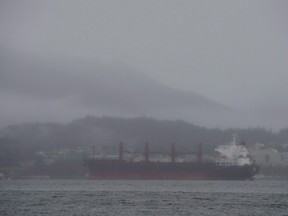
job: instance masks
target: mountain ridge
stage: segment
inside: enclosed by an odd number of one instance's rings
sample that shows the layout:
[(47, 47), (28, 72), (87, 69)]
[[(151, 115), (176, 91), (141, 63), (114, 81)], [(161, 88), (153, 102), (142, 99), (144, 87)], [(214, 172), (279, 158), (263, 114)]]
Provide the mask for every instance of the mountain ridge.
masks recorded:
[[(81, 116), (89, 114), (99, 116), (104, 115), (130, 117), (140, 116), (144, 115), (156, 118), (174, 119), (181, 119), (196, 123), (200, 125), (211, 127), (224, 127), (237, 126), (242, 124), (242, 118), (237, 117), (242, 114), (239, 111), (209, 99), (197, 93), (181, 91), (159, 83), (150, 77), (124, 65), (109, 65), (97, 62), (85, 61), (60, 60), (28, 59), (11, 59), (1, 66), (0, 90), (5, 93), (15, 95), (21, 97), (23, 109), (34, 110), (29, 115), (36, 118), (31, 120), (37, 121), (38, 116), (45, 118), (45, 110), (47, 105), (47, 111), (51, 106), (55, 111), (55, 116), (65, 116), (69, 114), (69, 120), (77, 112), (77, 116)], [(28, 97), (33, 102), (26, 102), (24, 98)], [(38, 104), (41, 109), (37, 108)]]

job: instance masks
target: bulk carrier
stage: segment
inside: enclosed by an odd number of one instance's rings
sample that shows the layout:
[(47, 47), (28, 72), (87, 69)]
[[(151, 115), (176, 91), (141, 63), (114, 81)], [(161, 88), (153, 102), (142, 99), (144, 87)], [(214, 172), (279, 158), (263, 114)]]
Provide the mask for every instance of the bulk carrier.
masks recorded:
[(253, 162), (249, 156), (248, 151), (244, 143), (236, 144), (237, 136), (235, 135), (232, 142), (226, 145), (218, 146), (215, 150), (219, 155), (215, 162), (202, 162), (202, 145), (200, 144), (196, 153), (197, 157), (197, 161), (193, 162), (180, 161), (176, 159), (180, 153), (176, 152), (174, 143), (173, 145), (172, 143), (170, 157), (169, 161), (153, 160), (149, 159), (152, 153), (149, 150), (148, 144), (146, 144), (143, 156), (143, 160), (131, 160), (125, 158), (123, 155), (128, 153), (124, 148), (122, 143), (119, 144), (119, 151), (118, 158), (110, 159), (106, 158), (95, 158), (94, 153), (93, 154), (93, 158), (84, 161), (84, 166), (88, 167), (88, 177), (91, 179), (138, 179), (142, 180), (149, 179), (176, 180), (249, 180), (253, 179), (255, 175), (259, 173), (259, 167)]

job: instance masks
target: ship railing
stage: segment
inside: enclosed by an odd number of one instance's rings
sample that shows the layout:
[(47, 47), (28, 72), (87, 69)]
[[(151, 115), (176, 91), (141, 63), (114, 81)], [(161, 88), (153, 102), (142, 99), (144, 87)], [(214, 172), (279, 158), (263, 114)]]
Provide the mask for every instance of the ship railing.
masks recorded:
[(92, 159), (111, 159), (115, 160), (118, 159), (118, 155), (108, 155), (101, 154), (97, 155), (92, 155), (94, 156), (88, 158)]
[(216, 163), (217, 166), (233, 166), (238, 165), (236, 161), (227, 161), (229, 160), (223, 161), (217, 160)]

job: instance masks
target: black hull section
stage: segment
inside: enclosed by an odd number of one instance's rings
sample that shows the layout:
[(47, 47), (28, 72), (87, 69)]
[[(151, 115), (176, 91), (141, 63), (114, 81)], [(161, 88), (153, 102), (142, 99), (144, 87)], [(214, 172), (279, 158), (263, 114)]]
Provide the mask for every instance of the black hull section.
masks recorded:
[(259, 171), (259, 166), (254, 165), (236, 166), (218, 166), (213, 163), (175, 163), (153, 162), (132, 162), (112, 160), (88, 160), (83, 164), (88, 168), (89, 174), (90, 179), (159, 179), (192, 180), (245, 180), (252, 179)]

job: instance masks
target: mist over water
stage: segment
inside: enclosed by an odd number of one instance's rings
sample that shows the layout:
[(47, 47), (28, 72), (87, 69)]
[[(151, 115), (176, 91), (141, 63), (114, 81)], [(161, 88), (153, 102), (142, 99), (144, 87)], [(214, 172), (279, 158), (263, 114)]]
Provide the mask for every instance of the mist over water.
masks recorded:
[(52, 0), (47, 2), (3, 0), (1, 4), (0, 27), (0, 105), (0, 127), (26, 122), (67, 122), (86, 115), (131, 117), (146, 116), (161, 119), (180, 119), (208, 127), (262, 127), (275, 130), (288, 127), (286, 119), (288, 105), (286, 100), (287, 60), (288, 49), (285, 11), (287, 4), (282, 1), (255, 1), (251, 2), (233, 1), (179, 1), (160, 0), (151, 2), (125, 0), (120, 2), (108, 1), (83, 1)]
[[(84, 152), (88, 157), (92, 146), (102, 154), (102, 150), (115, 153), (114, 147), (121, 141), (130, 149), (141, 149), (145, 142), (151, 143), (151, 150), (168, 150), (167, 145), (174, 141), (180, 151), (195, 150), (199, 142), (203, 142), (203, 152), (213, 153), (216, 145), (225, 143), (237, 129), (247, 143), (247, 147), (259, 144), (271, 149), (277, 147), (281, 154), (281, 163), (285, 165), (288, 139), (288, 102), (287, 98), (288, 60), (287, 1), (277, 0), (232, 1), (228, 0), (176, 0), (123, 0), (119, 1), (107, 0), (52, 0), (46, 1), (24, 0), (0, 0), (0, 216), (25, 216), (58, 215), (62, 216), (111, 215), (128, 216), (141, 215), (191, 215), (288, 216), (288, 206), (287, 181), (175, 181), (107, 181), (70, 180), (66, 178), (83, 179), (86, 171), (82, 166)], [(18, 178), (48, 177), (52, 180), (14, 180)], [(276, 169), (269, 167), (268, 171), (277, 177)], [(286, 176), (286, 170), (277, 169), (281, 175)], [(270, 158), (266, 155), (266, 163)]]

